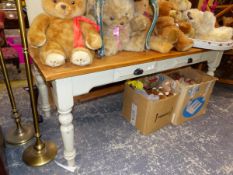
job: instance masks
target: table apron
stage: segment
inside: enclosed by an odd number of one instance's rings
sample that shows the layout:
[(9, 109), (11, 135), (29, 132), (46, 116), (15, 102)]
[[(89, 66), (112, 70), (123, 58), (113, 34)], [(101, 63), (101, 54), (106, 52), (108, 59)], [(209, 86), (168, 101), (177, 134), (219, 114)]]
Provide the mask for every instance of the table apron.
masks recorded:
[[(73, 96), (76, 96), (88, 93), (92, 88), (104, 85), (121, 81), (134, 78), (164, 71), (181, 67), (187, 66), (198, 63), (207, 61), (208, 62), (214, 61), (216, 56), (220, 52), (216, 51), (209, 51), (201, 53), (200, 53), (184, 56), (174, 58), (170, 58), (163, 60), (158, 61), (154, 61), (146, 63), (134, 65), (118, 68), (97, 72), (87, 74), (71, 77), (68, 78), (72, 81), (68, 81), (72, 84), (72, 92)], [(135, 76), (135, 70), (139, 69), (143, 71), (138, 75), (137, 73)], [(58, 80), (53, 80), (56, 82), (62, 81), (65, 79), (56, 79)]]

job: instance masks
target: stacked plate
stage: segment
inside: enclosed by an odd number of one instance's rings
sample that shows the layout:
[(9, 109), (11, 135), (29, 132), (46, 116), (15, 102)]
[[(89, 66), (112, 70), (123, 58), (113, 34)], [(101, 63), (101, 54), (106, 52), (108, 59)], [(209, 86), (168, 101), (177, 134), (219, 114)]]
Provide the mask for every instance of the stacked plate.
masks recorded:
[(208, 49), (213, 50), (229, 50), (233, 49), (233, 40), (228, 41), (224, 42), (209, 41), (205, 40), (195, 39), (191, 39), (195, 42), (194, 43), (193, 47), (200, 48)]

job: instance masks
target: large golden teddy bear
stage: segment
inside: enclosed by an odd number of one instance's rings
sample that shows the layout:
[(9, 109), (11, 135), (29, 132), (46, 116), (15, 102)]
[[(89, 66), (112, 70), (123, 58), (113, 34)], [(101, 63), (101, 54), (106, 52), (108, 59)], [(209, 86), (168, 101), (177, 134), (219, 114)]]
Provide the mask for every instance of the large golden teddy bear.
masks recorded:
[(94, 54), (93, 50), (99, 49), (102, 45), (102, 41), (100, 35), (98, 31), (98, 27), (94, 22), (83, 16), (86, 10), (86, 0), (42, 0), (42, 6), (45, 13), (38, 15), (33, 21), (28, 33), (28, 41), (30, 48), (30, 52), (32, 56), (39, 54), (38, 58), (39, 57), (44, 64), (53, 67), (62, 66), (67, 60), (76, 65), (82, 66), (86, 65), (91, 64)]

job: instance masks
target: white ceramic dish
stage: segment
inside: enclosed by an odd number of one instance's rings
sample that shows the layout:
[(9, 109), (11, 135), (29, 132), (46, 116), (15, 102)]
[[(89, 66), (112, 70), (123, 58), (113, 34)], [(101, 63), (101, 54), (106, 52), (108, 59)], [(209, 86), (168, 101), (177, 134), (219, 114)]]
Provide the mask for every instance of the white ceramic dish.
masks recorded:
[(193, 48), (194, 47), (207, 49), (214, 50), (229, 50), (233, 49), (233, 40), (232, 40), (225, 42), (218, 42), (212, 41), (202, 40), (196, 39), (192, 39), (194, 42)]

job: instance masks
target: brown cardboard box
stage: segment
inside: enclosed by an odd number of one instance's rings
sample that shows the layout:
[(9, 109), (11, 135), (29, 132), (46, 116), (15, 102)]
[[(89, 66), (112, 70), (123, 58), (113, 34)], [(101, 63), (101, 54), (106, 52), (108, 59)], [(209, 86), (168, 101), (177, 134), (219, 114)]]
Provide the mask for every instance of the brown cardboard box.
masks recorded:
[(151, 100), (147, 98), (147, 97), (143, 95), (138, 93), (126, 83), (125, 86), (124, 95), (123, 106), (123, 110), (122, 112), (124, 117), (143, 134), (146, 135), (151, 133), (161, 128), (166, 125), (171, 123), (171, 118), (178, 96), (177, 94), (160, 100)]
[(174, 71), (169, 73), (168, 76), (176, 72), (185, 77), (190, 78), (196, 81), (198, 83), (193, 85), (178, 84), (178, 88), (177, 88), (180, 94), (172, 117), (172, 124), (177, 125), (181, 124), (186, 121), (191, 120), (194, 118), (203, 114), (206, 112), (207, 105), (217, 78), (208, 75), (203, 72), (187, 67), (189, 68), (185, 68)]

